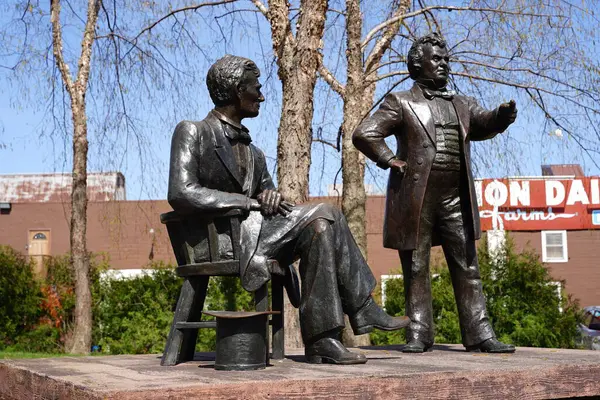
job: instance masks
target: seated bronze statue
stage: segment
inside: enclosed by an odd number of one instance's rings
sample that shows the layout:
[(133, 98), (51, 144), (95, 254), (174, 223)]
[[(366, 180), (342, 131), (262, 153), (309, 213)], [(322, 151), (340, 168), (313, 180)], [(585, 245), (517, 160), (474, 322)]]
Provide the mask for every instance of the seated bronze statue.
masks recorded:
[[(285, 201), (275, 187), (267, 168), (263, 152), (253, 145), (247, 128), (241, 124), (242, 119), (257, 117), (263, 97), (259, 81), (260, 71), (250, 59), (227, 55), (211, 66), (207, 75), (207, 87), (215, 106), (202, 121), (183, 121), (176, 126), (172, 141), (168, 199), (175, 211), (182, 212), (211, 212), (235, 209), (246, 210), (247, 216), (241, 224), (240, 242), (240, 274), (243, 288), (254, 292), (270, 279), (267, 260), (274, 259), (281, 265), (288, 265), (299, 259), (299, 270), (301, 278), (300, 323), (308, 363), (362, 364), (367, 361), (364, 355), (348, 351), (339, 340), (344, 326), (344, 314), (348, 314), (354, 334), (366, 334), (374, 329), (395, 330), (407, 326), (410, 322), (407, 317), (390, 317), (374, 301), (371, 294), (376, 284), (376, 280), (356, 244), (343, 215), (338, 208), (327, 204), (309, 205), (295, 205)], [(231, 243), (231, 235), (224, 229), (219, 231), (220, 243)], [(231, 246), (223, 246), (219, 249), (221, 259), (231, 258)]]

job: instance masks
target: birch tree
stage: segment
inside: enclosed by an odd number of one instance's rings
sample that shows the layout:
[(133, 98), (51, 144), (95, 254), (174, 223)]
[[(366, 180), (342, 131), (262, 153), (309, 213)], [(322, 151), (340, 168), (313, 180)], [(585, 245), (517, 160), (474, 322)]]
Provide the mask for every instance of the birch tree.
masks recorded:
[[(87, 245), (87, 176), (90, 144), (94, 146), (100, 159), (106, 158), (110, 165), (120, 165), (119, 160), (129, 151), (137, 152), (142, 167), (152, 164), (151, 150), (151, 126), (162, 118), (171, 131), (176, 110), (194, 108), (197, 76), (204, 72), (198, 65), (203, 48), (189, 31), (196, 29), (185, 15), (206, 7), (225, 5), (237, 0), (220, 0), (176, 7), (175, 1), (162, 5), (151, 3), (134, 4), (125, 0), (105, 3), (101, 0), (62, 1), (50, 0), (50, 7), (37, 1), (19, 1), (2, 11), (15, 14), (0, 31), (2, 56), (0, 67), (15, 84), (23, 88), (17, 101), (42, 108), (49, 117), (49, 122), (43, 126), (50, 138), (63, 138), (71, 143), (71, 157), (65, 156), (65, 164), (72, 160), (72, 186), (70, 210), (70, 259), (75, 281), (76, 302), (72, 330), (66, 344), (66, 351), (72, 353), (89, 353), (91, 348), (92, 320), (90, 282), (90, 263)], [(90, 120), (93, 124), (92, 138), (90, 142)], [(51, 36), (45, 36), (50, 24)]]
[(52, 44), (54, 59), (70, 99), (73, 129), (73, 155), (71, 205), (70, 243), (71, 253), (71, 262), (74, 273), (76, 302), (75, 307), (75, 321), (70, 346), (68, 353), (89, 353), (91, 346), (92, 318), (91, 307), (92, 303), (89, 277), (90, 263), (86, 242), (87, 226), (87, 160), (88, 146), (86, 105), (85, 98), (90, 73), (92, 48), (95, 37), (95, 31), (101, 0), (89, 0), (87, 6), (86, 21), (81, 42), (81, 53), (78, 60), (76, 76), (72, 75), (70, 67), (65, 61), (63, 51), (63, 39), (62, 26), (60, 18), (61, 8), (61, 0), (51, 0)]

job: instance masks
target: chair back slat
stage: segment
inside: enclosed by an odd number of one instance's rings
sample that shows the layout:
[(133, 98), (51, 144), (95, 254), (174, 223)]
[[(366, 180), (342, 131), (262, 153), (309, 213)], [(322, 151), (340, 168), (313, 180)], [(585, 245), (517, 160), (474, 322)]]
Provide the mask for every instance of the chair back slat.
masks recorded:
[(192, 260), (188, 246), (183, 236), (182, 227), (179, 222), (167, 222), (166, 225), (168, 233), (172, 246), (176, 260), (178, 265), (183, 265), (190, 264)]
[(214, 219), (207, 223), (208, 239), (209, 251), (210, 257), (210, 261), (213, 262), (219, 261), (219, 239), (217, 230), (215, 224)]
[(219, 262), (222, 256), (220, 247), (219, 232), (224, 226), (230, 229), (231, 245), (234, 260), (239, 260), (240, 252), (240, 233), (241, 219), (244, 214), (243, 210), (229, 210), (219, 213), (206, 213), (184, 214), (173, 211), (161, 214), (160, 219), (162, 223), (166, 225), (178, 265), (186, 265), (201, 262), (197, 258), (198, 246), (202, 249), (200, 254), (205, 254), (206, 259), (202, 262)]
[(240, 221), (239, 217), (231, 217), (230, 219), (232, 247), (234, 259), (239, 260), (240, 256), (241, 249), (240, 240)]

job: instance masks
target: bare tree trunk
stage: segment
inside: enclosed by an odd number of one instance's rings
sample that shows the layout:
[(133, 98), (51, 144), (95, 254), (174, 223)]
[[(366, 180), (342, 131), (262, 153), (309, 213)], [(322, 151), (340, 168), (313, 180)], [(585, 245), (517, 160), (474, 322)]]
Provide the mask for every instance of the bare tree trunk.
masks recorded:
[(69, 353), (89, 353), (91, 348), (92, 320), (90, 280), (89, 274), (90, 266), (86, 240), (87, 208), (87, 155), (88, 151), (87, 128), (87, 120), (85, 98), (90, 72), (92, 48), (95, 37), (95, 29), (101, 0), (88, 0), (87, 19), (81, 44), (81, 52), (78, 62), (77, 79), (73, 81), (68, 64), (63, 60), (62, 29), (60, 18), (60, 0), (51, 0), (52, 45), (56, 64), (61, 74), (63, 82), (70, 97), (73, 126), (73, 177), (71, 201), (72, 207), (70, 236), (71, 252), (71, 264), (75, 279), (75, 293), (76, 299), (74, 328), (69, 342), (66, 347)]
[[(292, 36), (290, 23), (288, 17), (289, 5), (282, 6), (281, 0), (271, 0), (270, 5), (270, 19), (273, 29), (273, 46), (277, 56), (278, 74), (282, 83), (283, 100), (282, 111), (278, 133), (278, 163), (277, 174), (279, 190), (287, 200), (298, 203), (305, 202), (308, 198), (309, 171), (311, 160), (313, 106), (313, 96), (320, 56), (319, 51), (325, 23), (325, 15), (328, 4), (327, 0), (302, 0), (296, 38)], [(285, 27), (278, 25), (285, 23)]]
[[(367, 100), (362, 97), (364, 85), (361, 44), (362, 18), (358, 1), (348, 0), (346, 4), (346, 27), (347, 45), (346, 49), (347, 63), (347, 79), (344, 98), (342, 132), (342, 170), (343, 186), (342, 209), (352, 233), (364, 257), (367, 258), (367, 243), (365, 213), (366, 196), (364, 184), (365, 157), (355, 149), (352, 143), (352, 133), (359, 123)], [(343, 340), (347, 346), (370, 345), (369, 335), (354, 336), (347, 320)]]
[[(317, 77), (317, 71), (320, 61), (320, 49), (325, 23), (328, 0), (301, 0), (300, 5), (300, 13), (297, 24), (295, 38), (292, 31), (289, 3), (285, 0), (269, 0), (269, 9), (267, 10), (260, 0), (252, 0), (255, 5), (268, 19), (271, 26), (274, 51), (277, 59), (278, 75), (282, 83), (283, 100), (280, 124), (278, 131), (277, 162), (277, 177), (279, 190), (286, 200), (296, 203), (303, 203), (308, 199), (309, 185), (309, 170), (311, 162), (313, 103), (313, 95)], [(297, 311), (286, 301), (285, 308), (286, 316), (285, 327), (287, 347), (302, 347)]]
[(277, 176), (279, 190), (286, 200), (296, 203), (303, 203), (308, 199), (309, 181), (309, 171), (311, 160), (313, 101), (313, 94), (315, 80), (298, 72), (298, 74), (292, 74), (292, 79), (283, 81), (283, 94), (282, 115), (278, 132), (277, 161)]
[(367, 101), (363, 96), (364, 84), (361, 44), (362, 22), (359, 3), (355, 0), (346, 0), (346, 30), (347, 44), (346, 48), (347, 68), (347, 80), (344, 98), (342, 132), (342, 169), (343, 187), (342, 210), (348, 222), (351, 231), (364, 257), (367, 257), (365, 221), (365, 210), (366, 196), (363, 182), (364, 178), (365, 158), (354, 147), (352, 143), (352, 133), (358, 125)]
[[(373, 53), (367, 58), (366, 64), (363, 64), (363, 53), (361, 48), (362, 18), (359, 0), (346, 0), (346, 30), (347, 44), (346, 48), (347, 70), (347, 81), (342, 96), (344, 101), (342, 131), (342, 169), (343, 187), (342, 210), (348, 222), (351, 231), (364, 257), (367, 258), (366, 205), (366, 194), (364, 185), (365, 157), (352, 145), (352, 133), (371, 109), (374, 100), (375, 82), (369, 83), (368, 79), (370, 71), (375, 71), (382, 56), (389, 46), (393, 37), (398, 31), (399, 23), (390, 26), (376, 46)], [(370, 345), (369, 335), (354, 336), (347, 325), (344, 334), (344, 343), (350, 346)], [(397, 13), (405, 13), (410, 4), (410, 0), (403, 0), (398, 7)]]
[(91, 346), (92, 322), (92, 314), (91, 307), (92, 303), (89, 277), (90, 263), (87, 248), (86, 236), (87, 228), (87, 156), (88, 150), (86, 114), (84, 97), (78, 93), (72, 101), (73, 124), (74, 128), (73, 147), (73, 179), (71, 200), (72, 206), (71, 227), (70, 231), (71, 263), (75, 277), (75, 294), (76, 298), (74, 327), (68, 349), (69, 353), (89, 353)]

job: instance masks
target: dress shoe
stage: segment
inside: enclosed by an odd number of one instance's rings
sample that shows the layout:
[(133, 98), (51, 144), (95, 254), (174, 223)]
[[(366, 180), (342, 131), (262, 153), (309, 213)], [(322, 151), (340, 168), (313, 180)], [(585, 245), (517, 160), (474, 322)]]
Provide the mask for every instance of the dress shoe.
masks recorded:
[(306, 362), (316, 364), (327, 363), (344, 365), (357, 364), (363, 364), (367, 362), (367, 359), (365, 355), (351, 352), (337, 339), (327, 337), (318, 340), (305, 348)]
[(414, 339), (410, 341), (402, 348), (402, 352), (407, 353), (419, 353), (428, 352), (432, 351), (432, 345), (428, 345), (418, 340)]
[(476, 345), (466, 347), (466, 351), (470, 352), (474, 352), (478, 351), (486, 353), (515, 353), (515, 346), (510, 344), (506, 344), (501, 342), (494, 338), (490, 338)]
[(354, 315), (350, 317), (350, 322), (355, 335), (359, 335), (369, 333), (375, 328), (387, 331), (391, 331), (403, 328), (410, 324), (410, 320), (407, 316), (395, 317), (390, 316), (370, 297), (365, 303)]

